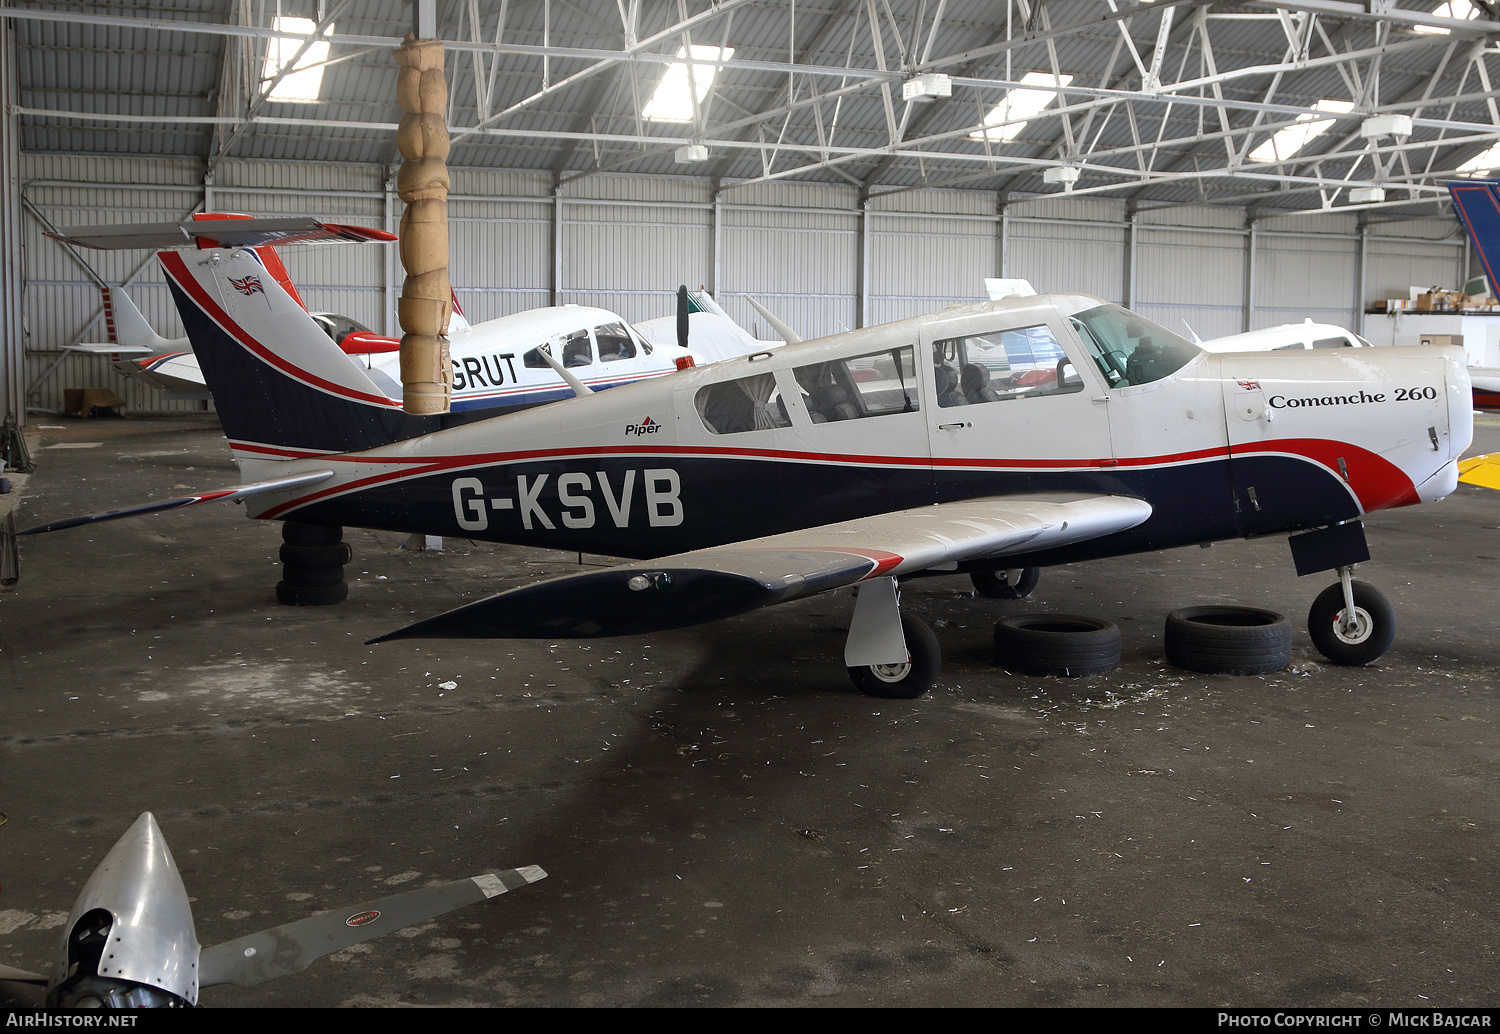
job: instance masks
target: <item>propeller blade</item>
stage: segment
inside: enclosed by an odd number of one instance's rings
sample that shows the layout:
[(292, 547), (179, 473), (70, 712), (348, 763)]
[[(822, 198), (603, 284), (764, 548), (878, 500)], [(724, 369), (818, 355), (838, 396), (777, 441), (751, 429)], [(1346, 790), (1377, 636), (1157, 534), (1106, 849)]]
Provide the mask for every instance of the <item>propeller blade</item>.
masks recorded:
[(686, 286), (680, 285), (677, 295), (677, 344), (684, 349), (688, 348), (690, 303)]
[(206, 948), (200, 955), (200, 987), (228, 983), (247, 988), (303, 969), (318, 958), (350, 946), (418, 923), (470, 904), (480, 902), (547, 877), (539, 866), (525, 866), (386, 897), (322, 914)]
[(0, 980), (24, 983), (38, 983), (46, 986), (48, 977), (0, 964)]
[(764, 318), (769, 322), (774, 331), (781, 335), (785, 343), (790, 344), (799, 342), (803, 339), (793, 331), (760, 303), (753, 298), (746, 296), (746, 301)]

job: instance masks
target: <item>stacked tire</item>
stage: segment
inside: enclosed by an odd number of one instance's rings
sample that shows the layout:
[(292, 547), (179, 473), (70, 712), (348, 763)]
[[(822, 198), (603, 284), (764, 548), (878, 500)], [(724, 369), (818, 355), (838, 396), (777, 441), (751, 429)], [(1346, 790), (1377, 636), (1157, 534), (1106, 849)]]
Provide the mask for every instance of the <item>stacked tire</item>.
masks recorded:
[(1291, 664), (1292, 628), (1286, 616), (1273, 611), (1233, 606), (1196, 606), (1173, 611), (1167, 617), (1164, 636), (1166, 659), (1173, 666), (1203, 673), (1238, 675), (1262, 674), (1281, 670)]
[(1076, 677), (1107, 673), (1119, 666), (1121, 654), (1119, 627), (1108, 620), (1074, 615), (1032, 614), (1004, 618), (996, 624), (994, 632), (995, 663), (1006, 670), (1020, 674)]
[(282, 579), (276, 586), (277, 601), (285, 605), (314, 606), (336, 604), (347, 598), (348, 587), (344, 577), (344, 567), (352, 558), (352, 550), (342, 540), (342, 527), (336, 526), (283, 522), (283, 542), (279, 554), (282, 567)]

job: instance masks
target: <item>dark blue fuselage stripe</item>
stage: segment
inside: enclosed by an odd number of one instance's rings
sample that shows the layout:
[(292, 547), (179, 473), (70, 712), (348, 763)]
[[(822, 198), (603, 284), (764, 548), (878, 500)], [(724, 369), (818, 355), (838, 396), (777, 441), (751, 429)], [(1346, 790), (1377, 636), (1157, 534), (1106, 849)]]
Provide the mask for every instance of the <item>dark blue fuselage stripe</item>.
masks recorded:
[[(1139, 528), (1101, 540), (1036, 555), (1054, 563), (1313, 527), (1356, 516), (1358, 509), (1345, 485), (1320, 465), (1293, 457), (1266, 455), (1195, 462), (1151, 468), (1102, 468), (1074, 471), (957, 471), (916, 467), (849, 467), (771, 459), (732, 459), (683, 456), (577, 457), (519, 462), (434, 474), (368, 488), (283, 513), (287, 519), (453, 536), (631, 557), (662, 556), (939, 502), (996, 495), (1075, 491), (1142, 498), (1153, 506), (1153, 516)], [(648, 471), (674, 471), (682, 523), (664, 523), (674, 517), (673, 500), (657, 501), (655, 526), (646, 486)], [(609, 510), (610, 499), (618, 506), (629, 471), (634, 471), (628, 509), (621, 528)], [(559, 497), (559, 476), (574, 473), (567, 506)], [(1246, 499), (1245, 486), (1256, 486), (1258, 510)], [(570, 528), (563, 521), (565, 515), (591, 526)], [(455, 504), (455, 480), (465, 479)], [(471, 526), (458, 523), (461, 508)]]

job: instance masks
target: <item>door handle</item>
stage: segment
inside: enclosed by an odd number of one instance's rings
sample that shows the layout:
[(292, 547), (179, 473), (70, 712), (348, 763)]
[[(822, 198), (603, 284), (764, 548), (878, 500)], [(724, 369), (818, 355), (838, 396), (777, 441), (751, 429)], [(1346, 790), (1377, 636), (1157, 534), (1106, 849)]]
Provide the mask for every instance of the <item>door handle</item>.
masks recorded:
[(946, 423), (937, 425), (939, 430), (952, 430), (966, 428), (972, 426), (971, 422), (957, 422), (953, 423)]

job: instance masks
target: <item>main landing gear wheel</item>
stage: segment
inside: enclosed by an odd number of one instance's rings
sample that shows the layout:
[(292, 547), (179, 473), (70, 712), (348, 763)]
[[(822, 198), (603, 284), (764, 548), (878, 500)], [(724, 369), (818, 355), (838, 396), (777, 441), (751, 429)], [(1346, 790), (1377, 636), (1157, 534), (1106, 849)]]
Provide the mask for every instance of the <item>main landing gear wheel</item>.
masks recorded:
[(1367, 583), (1355, 581), (1351, 584), (1354, 606), (1352, 627), (1345, 627), (1345, 601), (1342, 584), (1337, 583), (1327, 588), (1315, 599), (1308, 616), (1308, 631), (1318, 651), (1331, 662), (1340, 665), (1359, 666), (1373, 662), (1383, 655), (1392, 643), (1395, 633), (1395, 616), (1393, 607), (1383, 593)]
[(996, 624), (994, 632), (995, 664), (1011, 672), (1028, 675), (1053, 675), (1075, 677), (1106, 673), (1118, 667), (1121, 657), (1119, 628), (1109, 620), (1069, 615), (1031, 614), (1004, 618)]
[(970, 579), (976, 591), (982, 596), (998, 599), (1024, 599), (1030, 596), (1039, 582), (1040, 568), (1030, 568), (989, 571), (975, 571), (970, 573)]
[(1246, 675), (1274, 672), (1287, 667), (1291, 660), (1292, 628), (1290, 621), (1280, 613), (1248, 607), (1224, 606), (1200, 606), (1175, 610), (1167, 616), (1164, 634), (1165, 651), (1168, 662), (1179, 668), (1213, 674)]
[(900, 620), (909, 655), (907, 662), (887, 665), (853, 666), (846, 668), (851, 679), (860, 692), (868, 696), (891, 699), (911, 699), (921, 696), (935, 683), (941, 664), (941, 650), (935, 635), (925, 623), (914, 617), (902, 615)]

